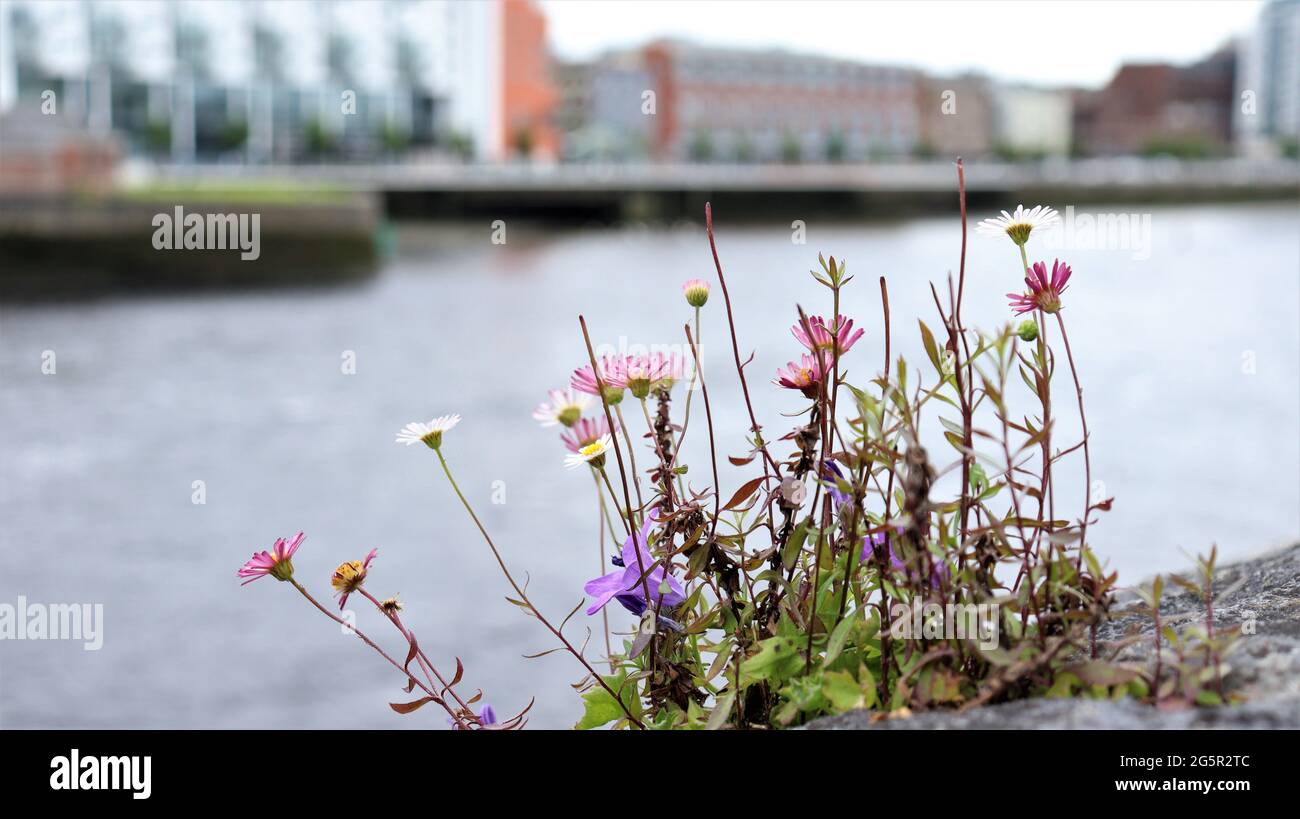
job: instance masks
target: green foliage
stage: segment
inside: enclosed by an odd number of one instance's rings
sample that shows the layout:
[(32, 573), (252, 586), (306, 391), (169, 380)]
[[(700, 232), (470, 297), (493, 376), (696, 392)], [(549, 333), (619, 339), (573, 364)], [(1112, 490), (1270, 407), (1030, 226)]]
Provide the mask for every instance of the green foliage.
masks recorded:
[(635, 685), (628, 684), (627, 674), (602, 677), (612, 691), (619, 692), (622, 705), (603, 686), (593, 685), (582, 697), (584, 704), (584, 715), (574, 727), (580, 730), (597, 728), (624, 718), (628, 712), (639, 718), (641, 714)]
[(247, 122), (240, 120), (226, 123), (222, 128), (218, 137), (218, 143), (221, 151), (232, 152), (241, 149), (247, 141), (249, 133)]
[(699, 162), (706, 162), (711, 160), (714, 155), (714, 146), (712, 136), (706, 131), (698, 131), (693, 135), (689, 148), (689, 156), (692, 161)]
[(1189, 136), (1185, 137), (1168, 137), (1152, 139), (1144, 145), (1141, 152), (1143, 156), (1152, 157), (1165, 156), (1183, 159), (1199, 159), (1215, 157), (1225, 153), (1224, 146), (1202, 137)]
[(1217, 561), (1217, 547), (1213, 547), (1208, 556), (1198, 556), (1194, 579), (1171, 575), (1170, 580), (1199, 601), (1205, 610), (1205, 621), (1189, 623), (1180, 629), (1160, 623), (1160, 603), (1164, 592), (1163, 577), (1157, 576), (1149, 590), (1141, 589), (1138, 593), (1154, 622), (1156, 665), (1149, 677), (1149, 699), (1159, 703), (1180, 702), (1187, 705), (1215, 706), (1239, 700), (1237, 695), (1225, 692), (1224, 678), (1232, 669), (1224, 660), (1237, 646), (1240, 635), (1239, 628), (1215, 628), (1213, 610), (1215, 568)]
[(304, 136), (306, 151), (311, 155), (317, 157), (333, 154), (337, 147), (337, 139), (334, 134), (327, 129), (319, 119), (311, 119), (304, 124)]

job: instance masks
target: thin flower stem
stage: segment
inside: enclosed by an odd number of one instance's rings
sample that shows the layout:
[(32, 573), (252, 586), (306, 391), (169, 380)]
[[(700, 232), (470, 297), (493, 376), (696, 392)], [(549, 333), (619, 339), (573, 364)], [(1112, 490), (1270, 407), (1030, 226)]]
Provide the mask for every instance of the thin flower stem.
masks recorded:
[[(615, 429), (615, 424), (606, 395), (606, 384), (595, 356), (584, 315), (579, 315), (579, 321), (592, 369), (597, 385), (606, 419), (612, 434)], [(625, 529), (630, 537), (634, 529), (630, 494), (627, 485), (626, 474), (620, 449), (616, 444), (613, 448), (619, 469), (626, 509), (627, 513), (624, 519)]]
[(619, 705), (630, 722), (638, 728), (644, 729), (644, 724), (633, 715), (619, 694), (613, 690), (595, 670), (582, 654), (574, 648), (567, 638), (533, 605), (526, 592), (517, 582), (507, 567), (494, 542), (456, 482), (440, 448), (435, 450), (443, 470), (457, 497), (481, 533), (509, 584), (534, 617), (561, 642), (565, 649), (577, 659), (601, 687), (605, 689)]
[[(883, 580), (880, 584), (879, 608), (882, 626), (880, 633), (881, 647), (881, 690), (880, 701), (888, 707), (889, 679), (890, 667), (893, 662), (893, 650), (890, 638), (892, 623), (890, 595)], [(887, 439), (885, 420), (889, 411), (888, 393), (891, 368), (891, 316), (886, 277), (878, 277), (881, 295), (884, 344), (884, 362), (881, 392), (881, 434), (883, 439)], [(889, 522), (892, 511), (893, 489), (896, 469), (891, 458), (887, 483), (884, 495), (885, 507), (882, 521)], [(877, 554), (873, 547), (871, 558), (876, 563), (880, 578), (886, 577), (886, 557)], [(887, 533), (885, 554), (889, 549), (889, 537)], [(888, 441), (882, 440), (882, 445)]]
[[(674, 455), (673, 466), (675, 467), (680, 456), (682, 447), (689, 424), (690, 412), (695, 383), (698, 376), (698, 363), (693, 369), (688, 385), (682, 425)], [(700, 308), (696, 307), (694, 311), (694, 337), (698, 343), (700, 337)]]
[(657, 457), (665, 472), (664, 479), (664, 501), (666, 513), (671, 514), (674, 506), (672, 495), (672, 464), (668, 463), (667, 459), (664, 453), (658, 436), (655, 432), (655, 427), (648, 410), (646, 399), (639, 399), (648, 431), (654, 444)]
[(374, 605), (380, 613), (390, 620), (415, 651), (417, 662), (441, 684), (445, 692), (450, 693), (463, 710), (470, 710), (468, 705), (438, 671), (419, 646), (411, 632), (405, 627), (397, 613), (386, 611), (381, 603), (369, 592), (364, 587), (360, 587), (356, 590)]
[(1091, 507), (1091, 465), (1089, 447), (1089, 434), (1083, 398), (1083, 392), (1061, 313), (1057, 311), (1056, 316), (1062, 336), (1076, 391), (1083, 437), (1083, 450), (1085, 466), (1085, 509), (1080, 525), (1080, 537), (1078, 570), (1082, 572), (1083, 553), (1086, 546), (1086, 533)]
[(451, 717), (460, 727), (465, 728), (465, 723), (457, 713), (439, 696), (428, 686), (406, 670), (391, 657), (360, 629), (347, 622), (324, 607), (295, 579), (291, 577), (288, 581), (314, 606), (329, 618), (357, 636), (367, 645), (373, 649), (405, 676), (443, 707)]
[[(595, 469), (591, 470), (596, 489), (599, 509), (599, 538), (598, 538), (600, 557), (598, 576), (605, 574), (608, 563), (605, 545), (605, 535), (608, 512), (602, 486)], [(606, 655), (610, 668), (611, 675), (616, 673), (616, 665), (613, 656), (609, 625), (608, 612), (603, 606), (601, 610)]]
[[(1051, 524), (1054, 520), (1054, 502), (1050, 495), (1051, 473), (1051, 418), (1050, 395), (1050, 373), (1048, 365), (1045, 318), (1042, 310), (1038, 310), (1036, 314), (1039, 331), (1037, 342), (1038, 363), (1043, 383), (1043, 392), (1039, 396), (1042, 404), (1043, 418), (1042, 468), (1040, 478), (1040, 491), (1038, 516), (1041, 522), (1045, 500), (1048, 506), (1049, 526), (1036, 528), (1035, 536), (1035, 557), (1037, 557), (1043, 532), (1051, 528)], [(1030, 276), (1030, 266), (1024, 244), (1018, 244), (1025, 276)], [(1051, 553), (1051, 542), (1049, 536), (1049, 558)]]
[(733, 312), (728, 290), (717, 250), (713, 231), (711, 203), (705, 204), (706, 231), (721, 289), (723, 293), (736, 367), (742, 388), (742, 392), (757, 444), (764, 457), (765, 462), (779, 480), (781, 476), (781, 470), (778, 464), (769, 453), (753, 408), (744, 371), (744, 365), (741, 361), (735, 327)]
[[(709, 437), (711, 462), (714, 490), (714, 511), (706, 547), (711, 549), (720, 513), (720, 484), (718, 470), (715, 437), (706, 381), (703, 376), (700, 361), (697, 340), (692, 334), (689, 323), (684, 328), (695, 366), (695, 373), (699, 375), (702, 397), (704, 403)], [(742, 618), (737, 614), (736, 621), (735, 679), (733, 698), (736, 711), (736, 728), (740, 729), (744, 727), (744, 706), (740, 683), (741, 679), (740, 671), (741, 663), (746, 651), (746, 643)], [(738, 604), (733, 595), (732, 605), (739, 611)], [(753, 598), (752, 585), (749, 592)], [(743, 573), (748, 581), (748, 572)], [(743, 543), (742, 546), (742, 565), (743, 563)]]
[(817, 632), (817, 624), (819, 619), (817, 615), (817, 605), (820, 580), (821, 560), (825, 532), (829, 528), (831, 519), (831, 498), (828, 493), (823, 500), (822, 522), (819, 528), (814, 561), (814, 571), (813, 580), (810, 590), (809, 614), (807, 627), (808, 633), (805, 666), (805, 675), (809, 672), (812, 662), (814, 638)]
[(713, 541), (720, 513), (720, 485), (716, 449), (716, 445), (707, 386), (702, 374), (697, 341), (688, 325), (684, 325), (687, 340), (691, 350), (695, 365), (695, 372), (700, 375), (700, 380), (702, 395), (705, 406), (710, 445), (710, 452), (714, 490), (714, 509), (708, 540)]
[[(595, 483), (602, 516), (602, 526), (608, 526), (610, 541), (616, 549), (622, 547), (615, 534), (615, 527), (609, 511), (609, 503), (606, 502), (604, 484), (602, 484), (600, 470), (592, 465), (591, 472)], [(617, 501), (611, 495), (610, 501), (618, 511)], [(604, 535), (602, 531), (602, 550), (604, 541)], [(602, 569), (604, 565), (602, 561)]]
[[(641, 577), (641, 581), (645, 600), (650, 601), (651, 597), (646, 576), (647, 572), (642, 556), (642, 550), (639, 544), (635, 543), (635, 537), (630, 534), (629, 537), (634, 539), (635, 551), (637, 558), (637, 564)], [(607, 473), (603, 467), (598, 469), (611, 495), (613, 495), (613, 488), (609, 480)]]
[[(964, 379), (971, 383), (963, 384), (962, 369), (970, 366), (970, 352), (961, 318), (961, 308), (964, 291), (967, 239), (967, 217), (964, 166), (962, 158), (958, 157), (956, 162), (957, 168), (961, 232), (962, 236), (957, 293), (952, 308), (953, 332), (962, 344), (953, 343), (953, 372), (959, 395), (963, 421), (963, 446), (967, 451), (963, 453), (959, 549), (965, 549), (969, 529), (968, 518), (971, 506), (970, 467), (974, 459), (970, 452), (972, 448), (973, 378)], [(959, 359), (961, 351), (966, 353), (966, 364)], [(949, 276), (949, 288), (951, 297), (951, 276)]]
[(644, 503), (639, 484), (639, 475), (636, 463), (633, 443), (630, 437), (630, 431), (621, 410), (621, 404), (614, 406), (628, 451), (630, 468), (632, 475), (632, 483), (637, 499), (637, 507), (635, 512), (629, 507), (629, 522), (634, 528), (640, 524), (645, 511)]

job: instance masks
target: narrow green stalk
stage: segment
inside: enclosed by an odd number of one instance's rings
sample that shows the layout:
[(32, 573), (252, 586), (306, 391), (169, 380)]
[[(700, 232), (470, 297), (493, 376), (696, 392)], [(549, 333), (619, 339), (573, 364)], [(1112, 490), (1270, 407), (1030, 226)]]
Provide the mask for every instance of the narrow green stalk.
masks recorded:
[(645, 729), (644, 724), (633, 715), (621, 698), (595, 670), (586, 659), (569, 641), (531, 602), (525, 590), (517, 582), (507, 567), (495, 544), (456, 482), (447, 462), (439, 447), (435, 450), (444, 473), (461, 503), (479, 530), (511, 587), (535, 618), (543, 624), (584, 667), (600, 686), (617, 702), (629, 721), (638, 728)]

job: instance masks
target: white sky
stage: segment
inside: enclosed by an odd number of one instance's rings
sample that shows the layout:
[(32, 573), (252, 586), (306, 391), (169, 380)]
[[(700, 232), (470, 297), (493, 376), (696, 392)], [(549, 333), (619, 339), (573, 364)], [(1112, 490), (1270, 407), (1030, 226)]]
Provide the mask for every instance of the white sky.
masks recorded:
[(747, 47), (775, 47), (871, 62), (914, 66), (942, 74), (975, 68), (998, 78), (1050, 85), (1102, 86), (1122, 62), (1147, 61), (1189, 62), (1251, 28), (1263, 3), (1255, 0), (870, 0), (542, 0), (552, 48), (564, 58), (586, 58), (612, 47), (636, 46), (656, 37), (675, 36), (708, 44)]

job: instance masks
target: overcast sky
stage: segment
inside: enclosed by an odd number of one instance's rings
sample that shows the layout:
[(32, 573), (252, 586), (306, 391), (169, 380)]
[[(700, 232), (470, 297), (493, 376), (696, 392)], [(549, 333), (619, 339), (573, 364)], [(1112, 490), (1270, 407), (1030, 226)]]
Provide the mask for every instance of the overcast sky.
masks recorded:
[(975, 68), (998, 78), (1047, 84), (1103, 85), (1124, 61), (1193, 61), (1251, 27), (1263, 3), (1254, 0), (910, 0), (702, 0), (542, 0), (553, 49), (564, 58), (587, 58), (609, 48), (638, 45), (656, 37), (673, 36), (711, 44), (750, 47), (773, 47), (881, 63), (908, 65), (943, 74)]

